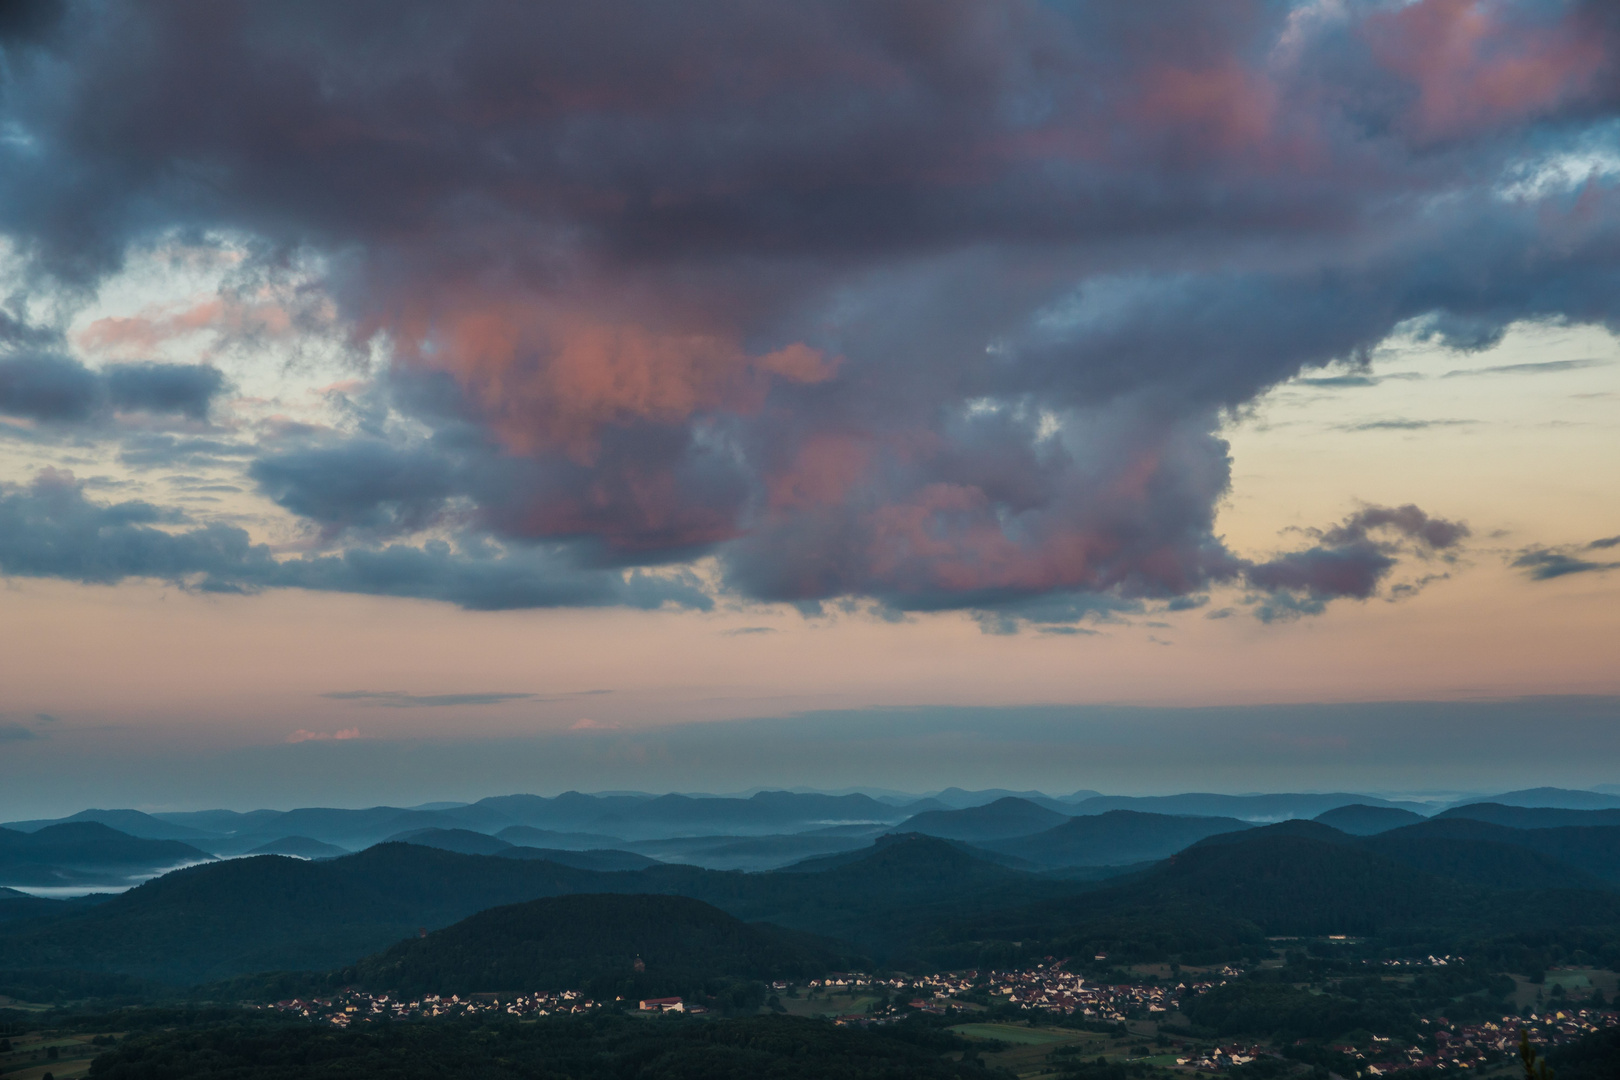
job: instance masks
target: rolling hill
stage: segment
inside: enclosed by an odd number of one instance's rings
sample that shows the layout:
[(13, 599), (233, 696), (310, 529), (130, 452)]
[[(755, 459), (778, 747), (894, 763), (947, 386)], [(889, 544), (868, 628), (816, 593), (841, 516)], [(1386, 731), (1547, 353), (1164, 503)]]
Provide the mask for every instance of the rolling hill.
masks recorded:
[(337, 846), (320, 842), (311, 838), (298, 836), (281, 837), (257, 847), (246, 853), (250, 855), (286, 855), (300, 858), (313, 859), (333, 858), (351, 854), (347, 850)]
[(1364, 836), (1373, 835), (1427, 820), (1423, 815), (1402, 808), (1389, 806), (1372, 806), (1358, 803), (1334, 808), (1316, 816), (1313, 820), (1352, 835)]
[(1251, 825), (1233, 818), (1176, 816), (1115, 809), (1099, 815), (1072, 818), (1040, 833), (988, 843), (996, 851), (1011, 854), (1045, 867), (1098, 866), (1124, 866), (1163, 859), (1210, 835), (1248, 830)]
[(349, 856), (315, 862), (277, 856), (235, 859), (177, 871), (70, 917), (38, 922), (22, 920), (0, 926), (0, 966), (12, 969), (67, 969), (113, 972), (185, 985), (267, 970), (326, 970), (350, 964), (422, 929), (438, 929), (489, 907), (573, 893), (679, 894), (702, 900), (746, 921), (763, 921), (851, 942), (867, 953), (903, 949), (920, 934), (953, 917), (1077, 891), (1076, 884), (1048, 881), (975, 858), (936, 838), (889, 837), (854, 861), (816, 873), (742, 874), (663, 864), (626, 872), (579, 869), (548, 860), (459, 854), (413, 844), (381, 844)]
[(388, 838), (384, 842), (409, 843), (464, 854), (491, 855), (500, 854), (514, 848), (513, 844), (489, 835), (462, 829), (425, 828), (402, 832)]
[(1529, 808), (1550, 808), (1584, 810), (1620, 809), (1620, 795), (1606, 794), (1593, 791), (1550, 787), (1540, 787), (1509, 792), (1479, 799), (1466, 800), (1459, 805), (1486, 802), (1502, 805)]
[(1294, 793), (1239, 795), (1188, 793), (1168, 796), (1098, 796), (1077, 802), (1068, 812), (1075, 815), (1099, 814), (1114, 809), (1127, 809), (1173, 815), (1222, 816), (1263, 823), (1293, 818), (1312, 818), (1336, 807), (1354, 804), (1381, 806), (1396, 806), (1415, 811), (1424, 809), (1420, 804), (1395, 802), (1347, 793), (1309, 794)]
[(602, 871), (621, 871), (638, 870), (661, 865), (661, 861), (638, 853), (614, 849), (604, 849), (580, 851), (535, 848), (520, 846), (513, 846), (496, 853), (500, 858), (527, 860), (544, 860), (579, 869)]
[[(1530, 851), (1554, 863), (1546, 869), (1542, 887), (1552, 887), (1564, 874), (1560, 867), (1593, 877), (1610, 886), (1620, 884), (1620, 825), (1563, 826), (1547, 828), (1518, 828), (1465, 817), (1444, 816), (1384, 834), (1379, 840), (1397, 843), (1421, 838), (1432, 843), (1486, 843), (1510, 846)], [(1526, 863), (1523, 873), (1536, 874), (1535, 867)], [(1519, 887), (1534, 887), (1524, 883)]]
[(1008, 796), (983, 805), (956, 810), (928, 811), (915, 815), (897, 826), (897, 830), (974, 843), (1025, 836), (1052, 828), (1069, 820), (1068, 816), (1019, 797)]
[[(422, 938), (402, 941), (381, 954), (363, 959), (344, 979), (372, 989), (413, 995), (517, 991), (554, 991), (588, 986), (599, 997), (609, 988), (626, 997), (690, 994), (710, 979), (802, 978), (820, 974), (845, 955), (834, 948), (811, 945), (808, 938), (766, 925), (745, 923), (701, 901), (679, 896), (605, 894), (546, 898), (484, 911)], [(639, 957), (645, 970), (634, 970)]]
[(1449, 809), (1435, 816), (1435, 820), (1466, 819), (1482, 821), (1507, 827), (1523, 829), (1574, 826), (1609, 826), (1620, 825), (1620, 809), (1578, 809), (1547, 807), (1522, 807), (1489, 802), (1468, 804)]

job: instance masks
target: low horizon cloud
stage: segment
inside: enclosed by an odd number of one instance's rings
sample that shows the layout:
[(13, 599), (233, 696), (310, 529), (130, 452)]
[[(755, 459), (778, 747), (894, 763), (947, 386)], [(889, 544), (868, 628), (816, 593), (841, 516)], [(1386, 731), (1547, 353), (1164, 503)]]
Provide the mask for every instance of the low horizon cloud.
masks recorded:
[(362, 736), (358, 728), (348, 728), (329, 733), (323, 732), (313, 732), (303, 729), (299, 729), (288, 735), (285, 741), (290, 744), (294, 744), (312, 741), (347, 741), (360, 739)]
[(550, 701), (530, 692), (479, 692), (420, 695), (399, 691), (370, 691), (356, 690), (327, 692), (319, 695), (325, 699), (347, 701), (392, 708), (422, 708), (497, 705), (517, 701)]

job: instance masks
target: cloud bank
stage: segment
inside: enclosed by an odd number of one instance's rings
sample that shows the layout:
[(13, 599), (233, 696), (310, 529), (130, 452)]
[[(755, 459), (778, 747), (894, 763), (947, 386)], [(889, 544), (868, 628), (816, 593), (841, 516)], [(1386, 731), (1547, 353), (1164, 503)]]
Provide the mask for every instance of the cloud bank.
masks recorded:
[[(216, 588), (302, 587), (423, 597), (483, 608), (586, 604), (709, 605), (717, 594), (802, 605), (869, 597), (887, 612), (978, 609), (995, 625), (1063, 621), (1123, 603), (1182, 599), (1222, 583), (1252, 589), (1263, 618), (1381, 594), (1399, 560), (1454, 555), (1467, 530), (1412, 507), (1369, 509), (1268, 560), (1241, 558), (1214, 531), (1232, 474), (1221, 420), (1300, 371), (1360, 359), (1395, 332), (1479, 350), (1521, 319), (1618, 325), (1620, 190), (1602, 157), (1620, 125), (1620, 12), (1596, 0), (1208, 1), (1169, 18), (1143, 5), (860, 1), (597, 5), (114, 3), (42, 5), (9, 24), (0, 151), (0, 228), (24, 256), (33, 290), (91, 290), (143, 246), (226, 233), (243, 238), (264, 272), (313, 251), (347, 346), (378, 361), (351, 395), (358, 420), (347, 428), (278, 431), (255, 442), (247, 474), (260, 492), (309, 527), (318, 550), (285, 560), (225, 524), (187, 524), (146, 503), (96, 504), (58, 475), (0, 493), (0, 570), (95, 581), (154, 575)], [(94, 372), (43, 347), (15, 311), (0, 368), (0, 410), (39, 421), (91, 423), (103, 407), (203, 417), (220, 389), (204, 369), (148, 364)], [(716, 569), (704, 580), (681, 568), (705, 557)]]

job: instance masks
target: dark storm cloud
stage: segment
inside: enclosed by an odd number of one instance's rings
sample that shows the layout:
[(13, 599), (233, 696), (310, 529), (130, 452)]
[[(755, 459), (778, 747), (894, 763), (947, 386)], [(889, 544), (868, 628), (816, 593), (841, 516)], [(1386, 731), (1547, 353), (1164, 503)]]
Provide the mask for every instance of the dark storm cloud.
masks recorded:
[(204, 420), (214, 399), (224, 390), (224, 375), (208, 365), (141, 363), (122, 364), (94, 372), (72, 358), (46, 352), (25, 352), (0, 356), (0, 413), (45, 422), (77, 423), (87, 421), (107, 410), (175, 415)]
[[(386, 340), (395, 359), (377, 378), (368, 417), (396, 410), (430, 432), (408, 445), (378, 430), (265, 446), (250, 470), (260, 490), (343, 550), (276, 566), (275, 583), (455, 599), (476, 606), (697, 599), (696, 580), (633, 571), (714, 553), (726, 591), (807, 606), (857, 595), (887, 614), (969, 607), (992, 629), (1060, 623), (1234, 582), (1274, 595), (1279, 613), (1375, 595), (1401, 558), (1446, 552), (1441, 521), (1406, 532), (1402, 509), (1310, 537), (1313, 547), (1254, 564), (1229, 551), (1214, 530), (1231, 475), (1221, 418), (1301, 371), (1364, 360), (1398, 328), (1460, 351), (1489, 347), (1518, 319), (1620, 324), (1620, 190), (1598, 178), (1575, 190), (1509, 196), (1504, 184), (1599, 132), (1620, 104), (1620, 17), (1608, 3), (1450, 0), (1332, 5), (1223, 0), (1182, 6), (1173, 20), (1151, 5), (831, 1), (801, 4), (175, 3), (70, 7), (56, 30), (14, 49), (2, 106), (19, 136), (0, 149), (0, 225), (27, 254), (39, 285), (91, 286), (137, 245), (224, 229), (248, 236), (266, 266), (304, 249), (325, 256), (329, 292), (357, 349)], [(429, 528), (481, 534), (517, 553), (564, 548), (582, 576), (405, 542)], [(74, 389), (39, 376), (18, 399), (37, 411), (74, 408)], [(184, 411), (152, 381), (129, 400)], [(177, 442), (131, 462), (187, 462)]]
[(216, 523), (189, 527), (182, 512), (140, 501), (106, 504), (90, 502), (72, 475), (47, 468), (30, 486), (0, 485), (0, 573), (17, 576), (56, 577), (93, 584), (113, 584), (127, 579), (154, 578), (210, 592), (245, 592), (281, 587), (439, 600), (482, 611), (528, 607), (621, 605), (652, 609), (668, 604), (706, 609), (713, 604), (691, 574), (656, 575), (580, 569), (563, 553), (527, 548), (508, 552), (458, 551), (440, 540), (420, 548), (396, 546), (349, 550), (339, 555), (276, 561), (267, 545), (253, 543), (245, 530)]

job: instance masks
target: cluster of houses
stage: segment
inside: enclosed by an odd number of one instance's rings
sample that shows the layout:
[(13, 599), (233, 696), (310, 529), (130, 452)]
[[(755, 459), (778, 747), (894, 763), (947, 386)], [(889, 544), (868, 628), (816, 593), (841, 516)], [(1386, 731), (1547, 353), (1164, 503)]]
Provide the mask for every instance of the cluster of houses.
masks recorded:
[(1032, 970), (990, 973), (988, 989), (992, 997), (999, 996), (1016, 1005), (1103, 1022), (1121, 1022), (1130, 1018), (1154, 1018), (1173, 1010), (1181, 996), (1207, 988), (1207, 984), (1168, 986), (1140, 983), (1087, 985), (1084, 979), (1057, 968), (1042, 968)]
[[(984, 972), (970, 971), (928, 976), (877, 978), (859, 973), (836, 973), (809, 983), (810, 989), (836, 993), (865, 991), (906, 991), (916, 995), (909, 1003), (909, 1008), (926, 1012), (942, 1012), (955, 998), (976, 990), (1021, 1007), (1056, 1013), (1099, 1022), (1117, 1023), (1129, 1019), (1152, 1019), (1174, 1010), (1179, 1001), (1196, 995), (1220, 983), (1199, 981), (1171, 986), (1152, 983), (1093, 984), (1055, 964), (1028, 969)], [(1222, 974), (1241, 975), (1240, 970), (1228, 968)]]
[(1518, 1053), (1521, 1032), (1528, 1032), (1531, 1041), (1538, 1049), (1570, 1043), (1598, 1030), (1620, 1026), (1620, 1015), (1608, 1010), (1572, 1008), (1522, 1017), (1503, 1016), (1500, 1021), (1468, 1025), (1451, 1024), (1443, 1018), (1428, 1023), (1432, 1030), (1433, 1051), (1417, 1047), (1408, 1048), (1388, 1062), (1376, 1062), (1364, 1070), (1371, 1076), (1412, 1068), (1434, 1067), (1445, 1068), (1475, 1067), (1515, 1057)]
[(1177, 1065), (1186, 1066), (1205, 1071), (1222, 1071), (1251, 1062), (1267, 1052), (1259, 1046), (1230, 1045), (1214, 1047), (1195, 1057), (1176, 1057)]
[(1374, 962), (1386, 967), (1439, 967), (1465, 963), (1464, 958), (1448, 955), (1441, 957), (1437, 957), (1430, 955), (1425, 958), (1405, 959), (1388, 959)]
[(278, 1001), (265, 1007), (276, 1011), (328, 1022), (343, 1028), (355, 1021), (386, 1018), (396, 1020), (501, 1013), (522, 1017), (581, 1014), (597, 1009), (598, 1005), (577, 991), (569, 990), (555, 993), (537, 992), (499, 1000), (493, 995), (478, 995), (471, 997), (428, 995), (415, 1000), (359, 991), (345, 991), (328, 998), (297, 998)]

